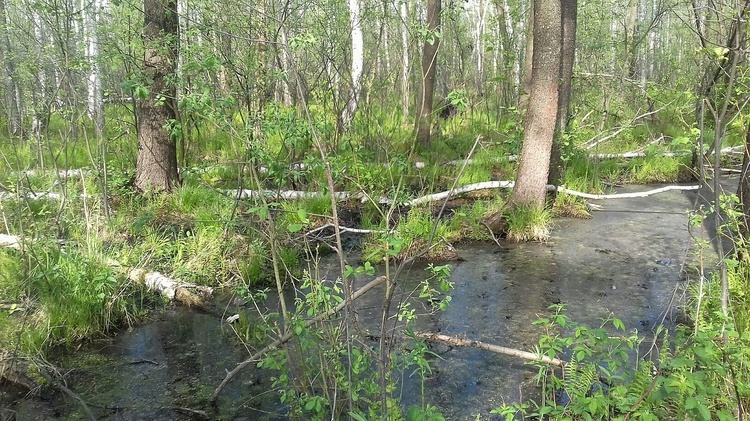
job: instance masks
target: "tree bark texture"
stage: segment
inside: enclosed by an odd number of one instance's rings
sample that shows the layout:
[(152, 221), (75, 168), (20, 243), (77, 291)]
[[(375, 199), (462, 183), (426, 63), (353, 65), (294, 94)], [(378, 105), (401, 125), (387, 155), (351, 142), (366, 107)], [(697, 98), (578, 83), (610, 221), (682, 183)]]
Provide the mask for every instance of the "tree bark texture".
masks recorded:
[(425, 146), (430, 144), (433, 107), (433, 100), (436, 75), (437, 57), (440, 40), (438, 34), (440, 26), (441, 0), (428, 0), (427, 16), (427, 20), (426, 24), (428, 33), (427, 38), (424, 43), (422, 59), (422, 88), (417, 103), (417, 140), (420, 144)]
[(561, 0), (562, 14), (562, 44), (559, 87), (556, 129), (551, 155), (550, 173), (548, 179), (548, 184), (560, 185), (564, 176), (564, 168), (562, 160), (562, 145), (563, 137), (567, 128), (573, 71), (575, 59), (577, 19), (577, 0)]
[(557, 0), (534, 0), (533, 28), (534, 46), (532, 57), (532, 68), (531, 89), (525, 126), (524, 137), (516, 183), (510, 201), (515, 205), (530, 205), (543, 206), (546, 194), (546, 187), (549, 170), (551, 148), (555, 129), (558, 104), (558, 82), (561, 58), (561, 3)]
[(178, 19), (176, 0), (144, 0), (144, 12), (145, 16), (143, 34), (145, 46), (144, 61), (144, 75), (150, 81), (148, 97), (140, 105), (138, 115), (138, 144), (135, 186), (141, 191), (167, 191), (179, 184), (176, 148), (177, 135), (166, 129), (172, 124), (176, 124), (177, 119), (176, 88), (173, 78), (177, 68)]

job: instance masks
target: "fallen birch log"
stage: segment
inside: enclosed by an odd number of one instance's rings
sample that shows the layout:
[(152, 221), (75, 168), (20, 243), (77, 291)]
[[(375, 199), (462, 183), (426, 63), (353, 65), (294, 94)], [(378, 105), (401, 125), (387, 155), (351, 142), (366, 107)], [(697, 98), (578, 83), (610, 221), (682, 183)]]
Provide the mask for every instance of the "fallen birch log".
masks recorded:
[[(295, 331), (297, 329), (293, 329), (272, 342), (268, 345), (245, 360), (241, 362), (232, 370), (227, 372), (226, 376), (215, 390), (210, 403), (215, 404), (222, 390), (229, 382), (236, 375), (243, 369), (252, 363), (256, 362), (268, 352), (287, 342), (296, 336)], [(352, 294), (351, 298), (344, 300), (335, 307), (305, 322), (302, 329), (307, 328), (334, 315), (342, 310), (348, 305), (375, 287), (386, 281), (387, 276), (379, 276), (374, 279), (360, 288)]]
[[(611, 194), (591, 194), (568, 189), (562, 186), (547, 185), (547, 190), (593, 200), (610, 199), (645, 197), (672, 190), (696, 190), (701, 187), (697, 185), (684, 186), (673, 185), (642, 192)], [(465, 193), (481, 190), (503, 188), (514, 188), (514, 181), (490, 181), (471, 184), (452, 190), (423, 196), (412, 200), (405, 203), (405, 205), (412, 206), (441, 200)]]
[[(158, 272), (150, 272), (140, 268), (127, 270), (127, 278), (134, 282), (145, 285), (148, 289), (159, 293), (171, 301), (173, 300), (189, 307), (205, 308), (204, 298), (211, 295), (214, 290), (210, 287), (197, 285), (178, 281), (165, 276)], [(200, 295), (195, 294), (189, 290), (192, 289), (198, 291)]]
[[(622, 153), (600, 154), (589, 154), (589, 158), (596, 159), (606, 159), (623, 158), (630, 159), (628, 158), (646, 157), (647, 153), (638, 151), (633, 151), (631, 152)], [(654, 154), (648, 154), (652, 156), (667, 157), (673, 157), (686, 156), (691, 154), (688, 152), (664, 152), (666, 153)]]
[(17, 249), (21, 249), (20, 238), (16, 236), (4, 234), (0, 234), (0, 247), (5, 247)]
[[(181, 303), (189, 307), (204, 308), (204, 297), (210, 296), (213, 292), (212, 287), (203, 286), (187, 283), (172, 279), (157, 272), (150, 272), (141, 268), (128, 269), (122, 267), (117, 261), (111, 260), (107, 263), (114, 268), (122, 269), (125, 272), (128, 279), (134, 282), (145, 285), (148, 289), (157, 292), (171, 301), (173, 300)], [(4, 234), (0, 234), (0, 247), (7, 247), (16, 249), (20, 249), (20, 237)], [(198, 291), (200, 295), (193, 294), (190, 290), (192, 289)]]
[(687, 186), (673, 185), (642, 192), (625, 193), (615, 194), (590, 194), (567, 189), (563, 187), (557, 187), (557, 192), (593, 200), (610, 199), (633, 198), (645, 197), (673, 190), (682, 191), (696, 190), (700, 189), (700, 185), (689, 185)]
[(556, 358), (551, 358), (545, 355), (537, 354), (512, 348), (503, 347), (474, 340), (468, 340), (446, 335), (433, 333), (421, 333), (416, 336), (432, 341), (437, 341), (446, 343), (455, 346), (472, 347), (504, 355), (512, 356), (531, 361), (536, 361), (560, 367), (564, 367), (566, 361)]
[[(236, 199), (250, 199), (254, 197), (261, 197), (278, 199), (293, 200), (316, 198), (322, 197), (324, 193), (318, 192), (314, 192), (291, 190), (282, 190), (278, 191), (266, 190), (261, 191), (248, 189), (234, 189), (226, 191), (226, 194), (230, 197)], [(334, 196), (337, 201), (344, 201), (358, 197), (347, 192), (334, 192)]]

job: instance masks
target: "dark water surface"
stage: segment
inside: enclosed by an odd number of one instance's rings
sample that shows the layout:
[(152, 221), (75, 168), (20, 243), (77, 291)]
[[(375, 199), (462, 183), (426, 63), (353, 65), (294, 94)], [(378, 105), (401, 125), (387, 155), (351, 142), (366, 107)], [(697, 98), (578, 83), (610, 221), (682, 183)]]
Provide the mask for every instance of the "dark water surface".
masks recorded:
[[(413, 328), (417, 331), (442, 333), (508, 347), (532, 351), (542, 331), (531, 323), (553, 303), (564, 303), (572, 320), (595, 327), (612, 312), (629, 328), (647, 333), (675, 311), (674, 292), (683, 279), (682, 267), (693, 241), (689, 235), (687, 211), (694, 208), (695, 193), (673, 191), (646, 198), (600, 201), (601, 210), (594, 212), (591, 220), (557, 219), (548, 244), (463, 244), (456, 247), (463, 261), (452, 262), (453, 299), (446, 311), (424, 317)], [(64, 374), (70, 388), (89, 404), (99, 419), (126, 420), (160, 420), (199, 419), (190, 409), (205, 410), (210, 394), (228, 371), (249, 354), (239, 347), (219, 317), (177, 308), (167, 311), (159, 320), (123, 333), (109, 341), (96, 344), (92, 350), (67, 357), (61, 366), (72, 369)], [(436, 343), (432, 349), (442, 358), (432, 360), (433, 373), (425, 383), (427, 402), (437, 405), (448, 420), (489, 419), (489, 412), (503, 403), (517, 402), (532, 393), (535, 370), (518, 359), (471, 348), (454, 348)], [(270, 374), (251, 367), (232, 381), (222, 394), (218, 414), (227, 419), (285, 419), (283, 414), (265, 413), (278, 407), (278, 396), (271, 388)], [(57, 394), (24, 400), (10, 407), (22, 419), (56, 419), (82, 415), (80, 409), (70, 398)], [(383, 290), (377, 288), (356, 303), (364, 326), (376, 330)], [(411, 267), (400, 282), (399, 295), (409, 293), (427, 275), (422, 264)], [(414, 379), (403, 378), (403, 402), (420, 402), (420, 384)], [(620, 190), (645, 190), (652, 187)], [(416, 301), (414, 308), (424, 308)]]

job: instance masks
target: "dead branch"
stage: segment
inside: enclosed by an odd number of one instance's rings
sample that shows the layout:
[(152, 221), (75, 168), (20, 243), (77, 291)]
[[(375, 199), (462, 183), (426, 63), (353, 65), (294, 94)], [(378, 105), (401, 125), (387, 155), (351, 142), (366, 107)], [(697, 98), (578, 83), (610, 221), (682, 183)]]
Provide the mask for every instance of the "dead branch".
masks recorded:
[(472, 347), (504, 355), (517, 357), (525, 360), (541, 362), (560, 367), (564, 367), (566, 361), (556, 358), (551, 358), (547, 356), (511, 348), (485, 343), (480, 341), (463, 339), (451, 336), (433, 333), (421, 333), (416, 336), (432, 341), (437, 341), (447, 343), (456, 346)]
[[(220, 393), (233, 377), (250, 364), (256, 362), (268, 352), (285, 343), (297, 335), (292, 330), (278, 338), (265, 347), (237, 365), (233, 370), (227, 372), (226, 376), (215, 390), (211, 399), (211, 403), (215, 404)], [(375, 287), (383, 283), (388, 278), (385, 276), (379, 276), (374, 279), (353, 293), (350, 299), (344, 300), (335, 307), (305, 322), (304, 329), (328, 318), (339, 312), (354, 301)]]

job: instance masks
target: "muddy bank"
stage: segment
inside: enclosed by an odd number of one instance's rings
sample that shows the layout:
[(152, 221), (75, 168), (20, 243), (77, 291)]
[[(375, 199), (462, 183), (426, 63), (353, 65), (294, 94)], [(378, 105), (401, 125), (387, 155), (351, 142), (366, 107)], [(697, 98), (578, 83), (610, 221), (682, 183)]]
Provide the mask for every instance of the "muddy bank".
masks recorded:
[[(552, 303), (565, 303), (573, 320), (594, 326), (611, 312), (624, 321), (627, 327), (646, 333), (673, 314), (678, 303), (671, 300), (683, 277), (682, 267), (693, 241), (688, 232), (688, 211), (694, 207), (696, 193), (673, 191), (651, 197), (600, 201), (602, 209), (594, 213), (591, 220), (557, 219), (548, 244), (463, 244), (457, 250), (463, 260), (453, 263), (452, 280), (456, 285), (448, 311), (423, 317), (413, 329), (426, 332), (438, 332), (531, 351), (541, 332), (531, 324)], [(219, 317), (178, 308), (166, 312), (161, 318), (59, 362), (70, 388), (80, 395), (100, 419), (201, 419), (202, 412), (226, 419), (285, 419), (283, 409), (279, 409), (277, 393), (271, 389), (270, 373), (249, 368), (223, 391), (216, 414), (207, 404), (211, 393), (230, 368), (248, 356), (248, 351), (239, 347)], [(515, 359), (479, 350), (434, 344), (431, 349), (441, 356), (432, 360), (434, 372), (425, 382), (426, 401), (438, 406), (448, 420), (473, 420), (478, 413), (487, 419), (490, 410), (504, 403), (524, 400), (533, 388), (534, 369)], [(53, 391), (44, 397), (4, 403), (22, 419), (63, 419), (83, 414), (70, 398)], [(373, 290), (356, 304), (365, 327), (376, 328), (383, 290)], [(426, 275), (422, 264), (409, 269), (399, 284), (400, 298), (411, 292)], [(421, 385), (407, 373), (402, 376), (402, 393), (405, 405), (419, 402)], [(335, 277), (335, 269), (326, 276)], [(638, 190), (634, 187), (617, 192)]]

